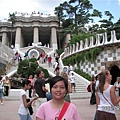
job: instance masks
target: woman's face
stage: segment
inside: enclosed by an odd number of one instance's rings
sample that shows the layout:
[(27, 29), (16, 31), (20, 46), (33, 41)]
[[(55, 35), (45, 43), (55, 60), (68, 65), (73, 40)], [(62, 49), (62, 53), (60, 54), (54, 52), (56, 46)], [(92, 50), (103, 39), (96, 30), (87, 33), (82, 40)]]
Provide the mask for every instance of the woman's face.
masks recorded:
[(111, 82), (112, 78), (112, 76), (108, 70), (108, 75), (106, 77), (109, 82)]
[(66, 93), (66, 90), (65, 85), (63, 81), (60, 81), (56, 82), (53, 86), (51, 90), (52, 96), (53, 98), (58, 99), (63, 99)]
[(27, 86), (27, 90), (29, 90), (31, 87), (31, 83), (27, 84), (29, 85), (25, 85)]

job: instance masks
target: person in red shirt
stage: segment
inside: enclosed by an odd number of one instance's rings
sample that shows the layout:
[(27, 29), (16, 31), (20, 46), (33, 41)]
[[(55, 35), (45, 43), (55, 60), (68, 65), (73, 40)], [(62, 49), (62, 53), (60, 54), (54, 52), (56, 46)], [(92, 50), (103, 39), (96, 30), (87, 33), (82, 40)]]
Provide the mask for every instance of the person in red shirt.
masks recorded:
[(52, 65), (52, 59), (51, 54), (48, 58), (48, 66), (51, 67)]

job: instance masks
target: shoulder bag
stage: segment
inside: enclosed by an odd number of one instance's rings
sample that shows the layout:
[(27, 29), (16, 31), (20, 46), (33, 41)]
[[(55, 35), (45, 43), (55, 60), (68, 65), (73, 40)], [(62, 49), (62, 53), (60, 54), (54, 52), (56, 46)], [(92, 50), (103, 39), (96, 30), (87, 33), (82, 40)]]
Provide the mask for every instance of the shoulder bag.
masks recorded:
[(114, 110), (115, 110), (114, 107), (107, 99), (104, 95), (105, 94), (102, 94), (105, 100), (110, 104), (113, 109)]
[(69, 102), (65, 102), (65, 103), (59, 115), (58, 120), (61, 120), (65, 113), (70, 103)]
[[(29, 105), (28, 108), (30, 115), (33, 115), (34, 112), (33, 111), (32, 105)], [(30, 99), (26, 99), (27, 102), (30, 102)]]

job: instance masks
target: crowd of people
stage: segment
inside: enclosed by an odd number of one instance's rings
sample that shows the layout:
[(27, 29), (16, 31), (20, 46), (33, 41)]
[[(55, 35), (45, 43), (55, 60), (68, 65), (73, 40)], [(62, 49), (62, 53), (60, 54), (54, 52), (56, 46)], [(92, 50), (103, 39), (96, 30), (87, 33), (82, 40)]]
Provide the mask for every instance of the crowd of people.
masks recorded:
[[(32, 120), (32, 119), (30, 115), (30, 110), (27, 108), (31, 105), (35, 104), (36, 108), (36, 120), (56, 120), (60, 118), (58, 117), (62, 117), (63, 119), (76, 120), (80, 120), (80, 116), (76, 107), (73, 103), (71, 103), (69, 95), (72, 91), (70, 82), (68, 80), (68, 75), (64, 70), (61, 74), (61, 76), (56, 76), (49, 79), (49, 81), (46, 81), (49, 83), (49, 87), (46, 87), (46, 82), (44, 78), (44, 72), (40, 70), (36, 73), (37, 77), (36, 76), (35, 82), (30, 74), (29, 79), (26, 79), (22, 81), (23, 88), (20, 93), (20, 106), (18, 112), (20, 119), (21, 120)], [(66, 106), (66, 104), (70, 106), (66, 109), (68, 109), (63, 116), (60, 116), (60, 113), (64, 107), (62, 106)], [(30, 95), (27, 94), (27, 90), (29, 90), (32, 88), (33, 90), (33, 95), (31, 99), (30, 98)], [(49, 100), (47, 97), (48, 92), (50, 92)], [(31, 100), (28, 103), (25, 99), (29, 99)], [(28, 93), (31, 94), (31, 92)]]
[[(43, 120), (47, 119), (51, 120), (55, 119), (56, 120), (60, 117), (59, 115), (64, 105), (65, 107), (69, 102), (69, 108), (68, 106), (69, 111), (65, 111), (67, 112), (62, 117), (67, 120), (67, 119), (76, 120), (80, 120), (80, 116), (77, 110), (75, 105), (71, 103), (70, 97), (69, 93), (72, 93), (72, 87), (74, 87), (74, 91), (76, 91), (75, 88), (75, 80), (74, 73), (69, 74), (71, 73), (69, 72), (73, 70), (74, 69), (70, 70), (70, 67), (68, 70), (63, 69), (61, 72), (59, 65), (59, 57), (56, 53), (53, 59), (50, 54), (47, 58), (48, 67), (52, 67), (55, 69), (54, 72), (56, 76), (52, 78), (51, 78), (47, 81), (45, 81), (44, 76), (44, 72), (42, 71), (38, 71), (35, 76), (37, 76), (33, 78), (33, 77), (31, 74), (28, 79), (24, 82), (22, 91), (21, 89), (20, 98), (20, 102), (21, 100), (20, 106), (18, 111), (19, 117), (20, 115), (20, 120), (31, 120), (31, 119), (28, 107), (30, 105), (35, 105), (36, 107), (36, 120)], [(29, 99), (27, 98), (31, 98), (30, 102), (26, 102), (25, 99)], [(52, 66), (52, 61), (54, 58), (55, 62)], [(26, 90), (29, 90), (28, 95), (27, 94)], [(30, 83), (28, 82), (26, 81), (30, 81)], [(53, 116), (50, 115), (52, 114)], [(41, 64), (43, 64), (42, 62)], [(48, 113), (49, 111), (49, 115)], [(23, 117), (24, 115), (24, 119)]]
[[(30, 75), (29, 75), (28, 79), (24, 79), (22, 82), (23, 89), (21, 89), (20, 96), (20, 106), (18, 112), (20, 119), (21, 120), (32, 120), (32, 116), (31, 118), (32, 113), (30, 111), (29, 106), (35, 105), (36, 107), (36, 120), (61, 120), (61, 118), (64, 120), (81, 120), (80, 115), (76, 107), (73, 103), (71, 103), (70, 97), (70, 93), (75, 92), (76, 92), (76, 79), (74, 75), (73, 68), (74, 67), (70, 64), (68, 67), (61, 70), (59, 63), (59, 58), (58, 54), (54, 54), (54, 58), (51, 57), (51, 55), (49, 55), (42, 57), (38, 59), (41, 64), (46, 63), (48, 63), (48, 67), (52, 67), (54, 68), (54, 72), (56, 76), (51, 78), (47, 81), (45, 81), (44, 77), (44, 73), (42, 70), (37, 72), (34, 76)], [(91, 92), (90, 105), (95, 105), (96, 103), (96, 110), (94, 118), (94, 120), (116, 120), (115, 111), (115, 106), (119, 106), (120, 98), (120, 77), (118, 76), (116, 81), (114, 85), (111, 85), (112, 76), (108, 70), (103, 70), (102, 72), (97, 75), (92, 77), (90, 85)], [(11, 86), (10, 83), (9, 79), (6, 75), (5, 80), (2, 80), (2, 77), (0, 77), (0, 101), (2, 105), (3, 103), (2, 95), (2, 91), (4, 91), (4, 95), (7, 96), (9, 95), (9, 91)], [(65, 108), (66, 110), (65, 112), (64, 110), (64, 114), (62, 117), (61, 114)], [(55, 62), (53, 63), (52, 59), (54, 59)], [(27, 90), (29, 91), (27, 94)]]

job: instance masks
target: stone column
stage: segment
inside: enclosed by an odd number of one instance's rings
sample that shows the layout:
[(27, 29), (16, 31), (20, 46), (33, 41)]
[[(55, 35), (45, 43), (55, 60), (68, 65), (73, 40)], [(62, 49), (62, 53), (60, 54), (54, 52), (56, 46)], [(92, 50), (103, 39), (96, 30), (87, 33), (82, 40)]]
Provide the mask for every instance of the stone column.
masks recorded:
[(51, 46), (54, 50), (58, 49), (57, 44), (57, 34), (56, 29), (57, 28), (53, 27), (51, 29), (51, 35), (50, 48)]
[(17, 26), (16, 31), (15, 44), (15, 48), (18, 49), (21, 47), (21, 29), (22, 28), (18, 27)]
[(7, 33), (5, 32), (3, 32), (2, 37), (2, 44), (8, 45), (7, 44)]
[(34, 33), (33, 37), (35, 37), (33, 39), (34, 45), (37, 45), (39, 41), (39, 34), (38, 27), (34, 27)]

